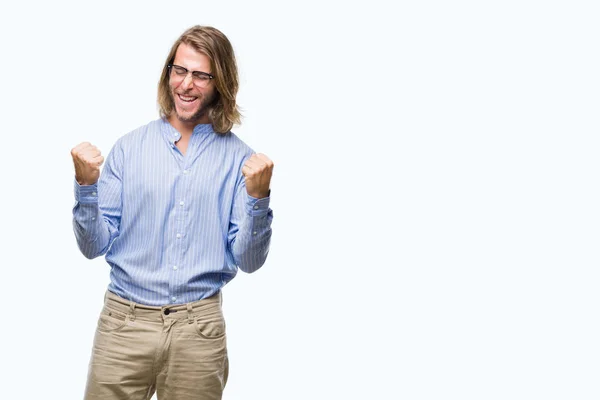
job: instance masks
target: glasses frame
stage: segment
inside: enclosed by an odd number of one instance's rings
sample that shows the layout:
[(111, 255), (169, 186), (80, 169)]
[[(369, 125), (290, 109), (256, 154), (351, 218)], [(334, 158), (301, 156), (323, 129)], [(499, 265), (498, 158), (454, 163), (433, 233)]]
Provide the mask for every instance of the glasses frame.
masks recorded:
[[(209, 78), (209, 81), (207, 81), (207, 86), (209, 82), (215, 78), (213, 75), (202, 71), (191, 71), (186, 68), (179, 65), (173, 64), (168, 64), (167, 66), (170, 73), (173, 71), (173, 67), (181, 68), (181, 69), (185, 70), (186, 74), (186, 76), (180, 81), (184, 81), (191, 72), (192, 76), (192, 82), (193, 82), (195, 86), (201, 87), (203, 86), (196, 85), (196, 84), (193, 78), (196, 77), (196, 78), (207, 77)], [(170, 79), (172, 78), (170, 75)]]

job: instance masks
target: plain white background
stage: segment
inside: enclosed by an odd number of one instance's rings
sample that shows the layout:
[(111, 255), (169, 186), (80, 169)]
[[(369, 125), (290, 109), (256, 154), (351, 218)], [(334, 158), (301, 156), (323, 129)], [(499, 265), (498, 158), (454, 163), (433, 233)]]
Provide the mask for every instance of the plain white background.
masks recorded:
[(452, 1), (397, 2), (393, 8), (382, 1), (216, 2), (28, 2), (0, 6), (1, 173), (2, 243), (1, 339), (2, 351), (2, 399), (82, 399), (95, 328), (110, 270), (103, 258), (87, 261), (77, 250), (71, 224), (73, 168), (69, 150), (81, 141), (91, 141), (107, 154), (118, 137), (158, 117), (155, 86), (171, 43), (187, 28), (196, 24), (216, 26), (229, 37), (237, 54), (241, 80), (238, 100), (245, 114), (243, 125), (233, 130), (247, 143), (276, 162), (272, 184), (273, 236), (269, 258), (261, 270), (251, 276), (241, 272), (223, 291), (231, 369), (224, 399), (597, 399), (600, 349), (598, 246), (600, 227), (598, 176), (600, 81), (598, 10), (592, 1)]

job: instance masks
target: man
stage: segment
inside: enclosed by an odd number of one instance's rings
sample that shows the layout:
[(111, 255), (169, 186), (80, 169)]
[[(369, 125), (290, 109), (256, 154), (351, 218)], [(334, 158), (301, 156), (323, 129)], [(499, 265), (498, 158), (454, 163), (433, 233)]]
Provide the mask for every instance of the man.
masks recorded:
[(110, 281), (95, 336), (85, 395), (85, 399), (150, 399), (156, 391), (159, 399), (220, 399), (228, 376), (225, 324), (221, 309), (221, 288), (235, 276), (238, 268), (249, 274), (264, 265), (270, 245), (272, 214), (269, 204), (273, 162), (264, 154), (256, 154), (229, 130), (241, 121), (236, 102), (238, 75), (234, 53), (228, 38), (215, 28), (195, 26), (183, 33), (173, 46), (167, 58), (159, 84), (158, 97), (161, 118), (120, 137), (109, 154), (101, 175), (99, 169), (104, 160), (99, 150), (88, 142), (77, 145), (71, 152), (75, 167), (75, 186), (74, 229), (79, 249), (89, 259), (105, 254), (111, 268)]

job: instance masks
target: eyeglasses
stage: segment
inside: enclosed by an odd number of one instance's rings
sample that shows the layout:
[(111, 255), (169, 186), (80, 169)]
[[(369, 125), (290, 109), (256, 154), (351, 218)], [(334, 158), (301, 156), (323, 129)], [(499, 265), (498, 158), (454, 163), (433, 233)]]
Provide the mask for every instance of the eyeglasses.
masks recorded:
[(214, 77), (213, 75), (200, 71), (190, 71), (184, 67), (172, 64), (167, 65), (170, 71), (170, 78), (174, 83), (178, 83), (182, 81), (187, 77), (188, 73), (191, 73), (194, 85), (200, 88), (205, 88), (208, 84)]

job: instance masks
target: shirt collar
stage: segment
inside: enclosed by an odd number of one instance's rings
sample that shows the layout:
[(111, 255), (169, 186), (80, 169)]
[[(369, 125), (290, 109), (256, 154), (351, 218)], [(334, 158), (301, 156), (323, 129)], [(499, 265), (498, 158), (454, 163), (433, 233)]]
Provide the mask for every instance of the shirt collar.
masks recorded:
[[(173, 127), (166, 118), (161, 118), (162, 124), (162, 128), (161, 130), (169, 142), (174, 143), (179, 140), (181, 136), (180, 132)], [(199, 135), (205, 135), (209, 134), (214, 133), (214, 131), (211, 124), (197, 124), (194, 128), (192, 136)]]

